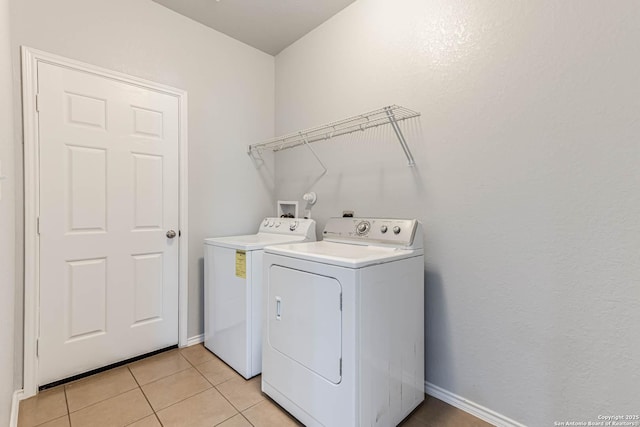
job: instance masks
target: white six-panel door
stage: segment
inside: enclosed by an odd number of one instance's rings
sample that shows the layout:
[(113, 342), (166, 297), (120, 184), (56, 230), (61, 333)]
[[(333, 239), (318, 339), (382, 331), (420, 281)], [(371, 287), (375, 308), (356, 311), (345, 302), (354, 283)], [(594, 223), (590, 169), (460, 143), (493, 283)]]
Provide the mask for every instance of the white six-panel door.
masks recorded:
[(178, 259), (179, 237), (169, 238), (166, 233), (173, 229), (178, 234), (179, 192), (178, 160), (179, 138), (179, 105), (176, 97), (98, 75), (40, 62), (38, 67), (39, 155), (40, 210), (39, 215), (40, 250), (40, 327), (38, 349), (38, 384), (44, 384), (178, 343)]

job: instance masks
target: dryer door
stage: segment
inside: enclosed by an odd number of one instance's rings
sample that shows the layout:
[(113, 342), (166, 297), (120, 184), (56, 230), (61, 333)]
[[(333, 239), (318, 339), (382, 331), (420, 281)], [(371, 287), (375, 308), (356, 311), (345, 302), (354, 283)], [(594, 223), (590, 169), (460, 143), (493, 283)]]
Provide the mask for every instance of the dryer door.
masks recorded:
[(340, 282), (333, 278), (274, 265), (270, 269), (267, 315), (269, 345), (281, 353), (334, 384), (341, 382), (342, 335), (342, 315), (341, 300), (342, 288)]

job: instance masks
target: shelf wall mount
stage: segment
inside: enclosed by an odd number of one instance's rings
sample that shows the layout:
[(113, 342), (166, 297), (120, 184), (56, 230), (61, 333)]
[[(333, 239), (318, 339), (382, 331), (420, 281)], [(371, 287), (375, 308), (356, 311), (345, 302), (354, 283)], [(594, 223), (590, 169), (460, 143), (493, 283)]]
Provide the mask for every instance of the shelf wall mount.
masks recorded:
[(310, 143), (326, 140), (336, 137), (384, 125), (391, 125), (407, 158), (408, 166), (415, 166), (415, 161), (398, 123), (402, 121), (420, 116), (420, 113), (398, 105), (391, 105), (383, 108), (337, 121), (270, 139), (261, 143), (249, 145), (248, 150), (248, 155), (258, 154), (265, 150), (278, 151), (305, 145), (311, 150)]

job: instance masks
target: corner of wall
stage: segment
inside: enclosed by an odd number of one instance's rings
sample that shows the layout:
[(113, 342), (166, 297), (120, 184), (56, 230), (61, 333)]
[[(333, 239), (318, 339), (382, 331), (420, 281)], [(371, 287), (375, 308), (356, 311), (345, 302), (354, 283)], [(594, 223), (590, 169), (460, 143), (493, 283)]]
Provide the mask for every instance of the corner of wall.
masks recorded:
[(9, 0), (0, 0), (0, 92), (7, 94), (0, 99), (0, 160), (2, 167), (0, 174), (5, 176), (0, 181), (0, 232), (3, 236), (0, 240), (0, 280), (3, 284), (0, 288), (0, 341), (3, 345), (0, 349), (0, 424), (12, 419), (13, 403), (16, 399), (15, 392), (13, 399), (14, 383), (13, 375), (14, 371), (14, 290), (16, 281), (15, 262), (15, 241), (14, 237), (16, 204), (14, 196), (15, 181), (13, 125), (12, 69), (9, 23)]
[(11, 406), (11, 410), (9, 422), (9, 427), (17, 427), (18, 425), (19, 405), (21, 400), (24, 398), (24, 394), (22, 390), (16, 390), (13, 394)]

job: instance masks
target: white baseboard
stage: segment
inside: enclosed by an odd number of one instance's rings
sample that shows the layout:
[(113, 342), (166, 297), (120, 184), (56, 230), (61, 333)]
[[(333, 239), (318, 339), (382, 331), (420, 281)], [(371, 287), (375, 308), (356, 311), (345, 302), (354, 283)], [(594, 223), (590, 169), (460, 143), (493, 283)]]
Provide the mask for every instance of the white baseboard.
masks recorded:
[(17, 427), (18, 423), (19, 403), (22, 399), (24, 395), (23, 390), (17, 390), (13, 392), (12, 400), (9, 427)]
[(188, 337), (187, 342), (186, 347), (198, 344), (204, 342), (204, 334), (200, 334), (189, 338)]
[(525, 425), (485, 407), (455, 394), (436, 385), (425, 381), (425, 392), (430, 395), (474, 416), (498, 427), (526, 427)]

